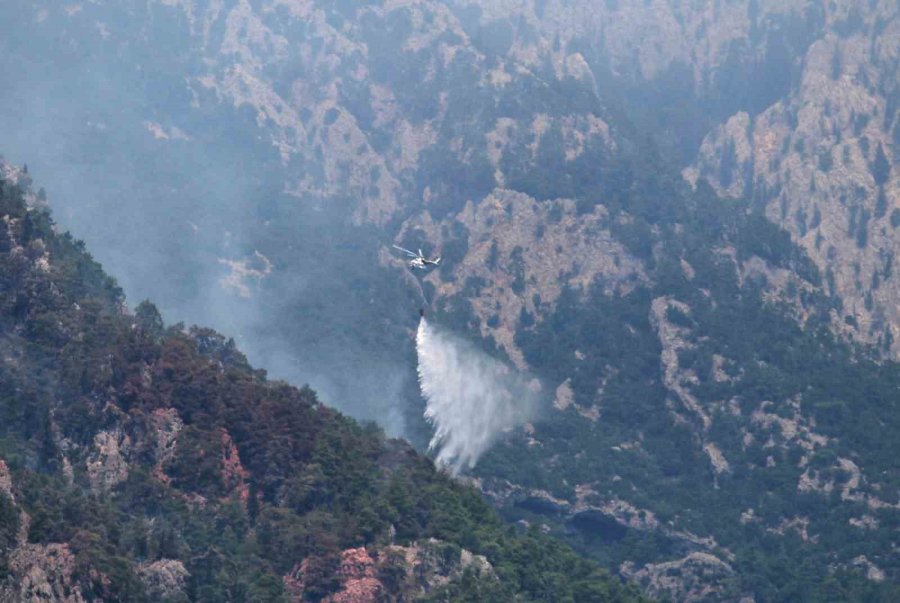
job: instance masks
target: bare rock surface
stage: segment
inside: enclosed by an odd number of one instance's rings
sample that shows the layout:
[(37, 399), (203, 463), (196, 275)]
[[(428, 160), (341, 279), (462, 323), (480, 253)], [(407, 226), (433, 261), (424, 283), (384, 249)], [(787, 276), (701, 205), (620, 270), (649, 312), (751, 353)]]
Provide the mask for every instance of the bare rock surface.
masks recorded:
[[(563, 199), (542, 203), (527, 195), (513, 191), (499, 189), (477, 203), (470, 202), (452, 221), (464, 227), (468, 242), (467, 254), (453, 268), (453, 279), (445, 278), (441, 271), (435, 271), (426, 279), (436, 287), (435, 304), (444, 304), (456, 296), (464, 295), (469, 299), (483, 335), (494, 339), (520, 369), (527, 364), (514, 340), (524, 312), (536, 320), (551, 311), (565, 286), (584, 292), (595, 282), (599, 282), (608, 292), (625, 293), (647, 279), (642, 263), (631, 255), (610, 233), (606, 208), (599, 206), (590, 214), (578, 215), (574, 201)], [(435, 222), (428, 213), (412, 217), (404, 226), (404, 230), (421, 229), (440, 247), (442, 243), (445, 223)]]
[(46, 601), (57, 603), (82, 603), (86, 601), (73, 578), (75, 570), (75, 556), (66, 544), (52, 544), (46, 545), (26, 544), (15, 549), (10, 557), (10, 569), (14, 585), (7, 587), (6, 593), (0, 588), (0, 601), (9, 601), (33, 602)]
[(128, 466), (127, 455), (131, 447), (131, 438), (117, 429), (112, 431), (100, 431), (95, 436), (91, 453), (86, 463), (86, 467), (92, 488), (97, 492), (107, 491), (127, 478), (128, 472)]
[[(376, 603), (387, 600), (400, 603), (415, 600), (460, 578), (464, 571), (469, 570), (479, 579), (497, 580), (492, 567), (485, 557), (434, 539), (430, 539), (405, 546), (392, 545), (371, 549), (363, 547), (341, 551), (338, 573), (340, 584), (338, 591), (328, 595), (322, 600), (326, 603)], [(292, 601), (304, 601), (308, 573), (310, 569), (308, 558), (295, 567), (283, 580)]]
[(637, 568), (629, 562), (623, 565), (619, 570), (623, 575), (638, 582), (652, 596), (687, 602), (701, 601), (715, 598), (718, 589), (716, 585), (734, 574), (734, 569), (727, 563), (708, 553), (694, 552), (681, 559), (660, 563), (650, 564)]
[(138, 576), (144, 584), (148, 595), (157, 599), (176, 600), (180, 597), (187, 601), (185, 593), (186, 583), (189, 574), (181, 561), (169, 559), (160, 559), (160, 560), (140, 565), (137, 569)]

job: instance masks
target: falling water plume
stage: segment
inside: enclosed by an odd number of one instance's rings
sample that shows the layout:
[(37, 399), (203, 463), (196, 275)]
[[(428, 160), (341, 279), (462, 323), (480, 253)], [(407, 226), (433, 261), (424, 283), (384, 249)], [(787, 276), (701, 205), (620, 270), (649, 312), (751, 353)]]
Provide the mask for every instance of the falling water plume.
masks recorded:
[(533, 416), (536, 409), (536, 393), (525, 378), (469, 343), (451, 334), (438, 330), (422, 317), (417, 332), (418, 375), (422, 394), (426, 402), (425, 418), (433, 425), (435, 431), (428, 448), (437, 451), (436, 462), (455, 475), (464, 470), (473, 468), (482, 454), (490, 447), (501, 433), (526, 422)]

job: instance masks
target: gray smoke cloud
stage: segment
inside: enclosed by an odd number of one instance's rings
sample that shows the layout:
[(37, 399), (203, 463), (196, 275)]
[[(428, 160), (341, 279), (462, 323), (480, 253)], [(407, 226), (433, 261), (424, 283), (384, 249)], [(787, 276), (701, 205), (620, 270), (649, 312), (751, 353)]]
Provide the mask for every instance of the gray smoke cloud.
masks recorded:
[(503, 432), (523, 424), (533, 417), (537, 408), (537, 394), (525, 377), (460, 338), (436, 328), (422, 318), (419, 323), (416, 340), (419, 380), (422, 394), (426, 401), (425, 417), (436, 429), (428, 447), (437, 452), (436, 462), (454, 474), (472, 468)]
[[(253, 111), (237, 108), (213, 95), (194, 94), (203, 49), (172, 2), (82, 3), (67, 11), (60, 3), (11, 0), (0, 5), (0, 151), (12, 164), (28, 164), (36, 186), (45, 188), (53, 214), (61, 228), (86, 242), (89, 252), (118, 280), (132, 308), (146, 298), (156, 304), (167, 323), (203, 324), (233, 338), (254, 366), (267, 369), (269, 376), (296, 384), (311, 384), (323, 402), (361, 420), (377, 420), (389, 435), (410, 437), (405, 419), (418, 399), (407, 334), (416, 318), (398, 303), (406, 293), (391, 289), (377, 262), (378, 232), (354, 227), (348, 207), (312, 193), (285, 195), (286, 183), (295, 177), (297, 164), (286, 165)], [(109, 39), (96, 35), (100, 24), (109, 30)], [(210, 2), (191, 2), (198, 13)]]

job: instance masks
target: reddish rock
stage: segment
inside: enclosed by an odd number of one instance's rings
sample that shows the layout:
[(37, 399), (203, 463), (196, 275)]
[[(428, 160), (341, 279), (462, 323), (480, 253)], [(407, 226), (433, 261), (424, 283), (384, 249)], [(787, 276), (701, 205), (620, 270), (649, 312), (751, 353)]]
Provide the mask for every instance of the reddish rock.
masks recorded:
[(365, 548), (347, 549), (342, 553), (342, 557), (340, 573), (344, 581), (342, 590), (325, 599), (330, 603), (375, 603), (383, 591), (383, 586), (376, 577), (376, 570), (374, 561)]
[[(341, 580), (341, 590), (323, 599), (323, 603), (376, 603), (384, 592), (384, 586), (376, 577), (377, 573), (375, 561), (364, 547), (344, 550), (341, 554), (341, 562), (339, 572)], [(302, 601), (305, 587), (305, 576), (309, 560), (305, 560), (287, 575), (283, 579), (291, 601), (296, 602)]]
[(303, 600), (303, 594), (305, 586), (303, 578), (306, 572), (307, 560), (304, 560), (302, 563), (292, 569), (287, 575), (283, 576), (283, 580), (289, 599), (293, 603), (298, 603)]
[(249, 473), (242, 465), (237, 448), (233, 442), (227, 430), (221, 429), (221, 440), (223, 452), (222, 462), (223, 466), (223, 470), (222, 475), (224, 483), (229, 492), (237, 490), (239, 498), (245, 505), (249, 498), (249, 486), (247, 482)]
[(74, 578), (76, 563), (75, 556), (67, 544), (28, 544), (17, 548), (10, 555), (10, 573), (12, 581), (0, 589), (0, 601), (15, 601), (30, 602), (51, 601), (63, 603), (86, 603)]

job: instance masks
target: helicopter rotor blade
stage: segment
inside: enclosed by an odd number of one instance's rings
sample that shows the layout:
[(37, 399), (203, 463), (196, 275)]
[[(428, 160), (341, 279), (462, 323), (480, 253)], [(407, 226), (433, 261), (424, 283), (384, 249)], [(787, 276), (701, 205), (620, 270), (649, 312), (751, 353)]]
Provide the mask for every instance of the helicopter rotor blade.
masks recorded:
[(397, 245), (393, 245), (394, 248), (403, 252), (414, 258), (419, 256), (417, 254), (411, 251), (401, 247)]

